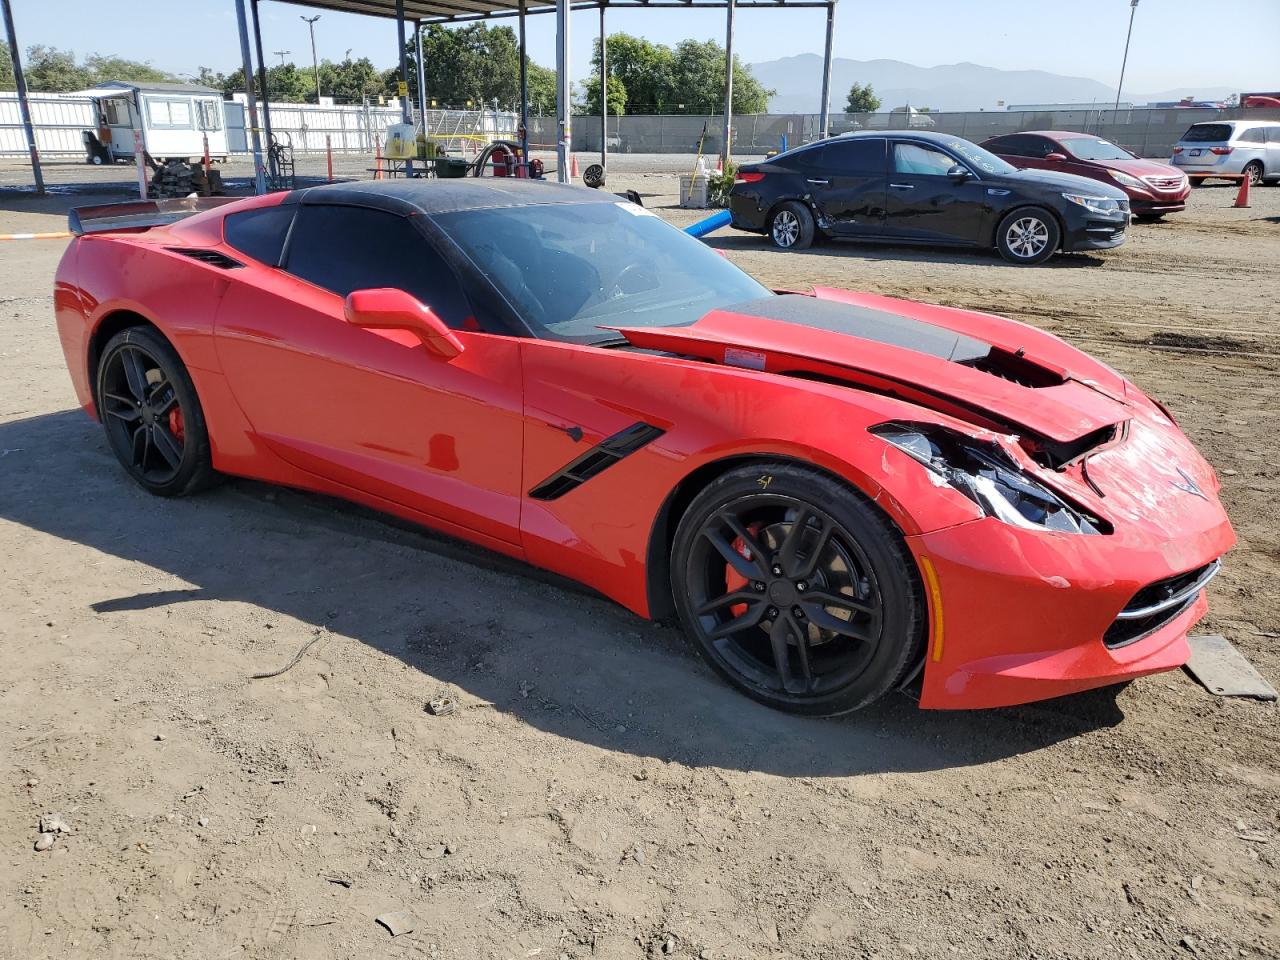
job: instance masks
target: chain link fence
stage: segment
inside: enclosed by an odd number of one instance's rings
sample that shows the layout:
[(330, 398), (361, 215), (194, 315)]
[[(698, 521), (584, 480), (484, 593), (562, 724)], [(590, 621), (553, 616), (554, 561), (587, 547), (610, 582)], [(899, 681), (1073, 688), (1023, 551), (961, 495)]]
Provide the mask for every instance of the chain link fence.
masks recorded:
[[(833, 135), (860, 129), (911, 129), (948, 134), (977, 142), (993, 136), (1029, 130), (1061, 130), (1091, 133), (1117, 143), (1143, 157), (1168, 158), (1172, 147), (1190, 125), (1197, 122), (1234, 119), (1280, 120), (1280, 109), (1141, 109), (1096, 109), (1004, 112), (986, 111), (915, 114), (889, 113), (831, 114), (830, 131)], [(723, 116), (675, 116), (625, 115), (608, 119), (608, 150), (621, 153), (696, 153), (701, 139), (704, 154), (720, 154), (723, 140)], [(763, 154), (786, 145), (792, 147), (818, 139), (820, 128), (818, 114), (762, 114), (734, 117), (731, 152), (742, 155)], [(573, 150), (598, 153), (602, 134), (599, 115), (573, 117)], [(555, 144), (557, 136), (556, 118), (530, 118), (530, 139), (541, 144)]]

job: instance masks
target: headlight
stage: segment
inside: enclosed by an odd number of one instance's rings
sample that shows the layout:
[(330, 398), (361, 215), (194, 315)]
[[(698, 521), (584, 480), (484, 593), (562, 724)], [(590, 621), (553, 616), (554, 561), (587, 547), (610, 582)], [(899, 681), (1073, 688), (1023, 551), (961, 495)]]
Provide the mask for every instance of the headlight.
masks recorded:
[(870, 432), (896, 447), (923, 465), (940, 479), (975, 503), (988, 516), (1024, 529), (1082, 534), (1100, 534), (1109, 531), (1105, 522), (1066, 502), (1058, 494), (1021, 470), (1000, 447), (936, 425), (893, 422), (871, 427)]
[(1061, 195), (1067, 200), (1081, 206), (1094, 213), (1103, 214), (1115, 213), (1121, 209), (1119, 201), (1111, 198), (1071, 194), (1065, 193)]
[(1139, 189), (1146, 190), (1148, 186), (1144, 182), (1137, 178), (1119, 171), (1108, 170), (1110, 177), (1123, 186), (1133, 189)]

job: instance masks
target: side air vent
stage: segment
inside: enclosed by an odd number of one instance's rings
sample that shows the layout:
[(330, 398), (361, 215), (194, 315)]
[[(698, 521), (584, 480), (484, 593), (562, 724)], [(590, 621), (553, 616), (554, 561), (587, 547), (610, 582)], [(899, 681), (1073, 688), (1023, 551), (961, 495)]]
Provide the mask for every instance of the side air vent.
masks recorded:
[(665, 430), (643, 422), (638, 422), (607, 438), (534, 487), (529, 494), (532, 499), (553, 500), (564, 495), (664, 434)]
[(218, 251), (196, 248), (167, 247), (169, 251), (203, 262), (222, 269), (231, 269), (242, 268), (244, 264)]

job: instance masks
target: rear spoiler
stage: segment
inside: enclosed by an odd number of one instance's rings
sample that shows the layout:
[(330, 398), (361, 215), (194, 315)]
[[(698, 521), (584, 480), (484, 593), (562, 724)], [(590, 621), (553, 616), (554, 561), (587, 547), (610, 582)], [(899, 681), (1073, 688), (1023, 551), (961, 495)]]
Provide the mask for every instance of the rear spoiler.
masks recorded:
[(141, 200), (72, 208), (68, 216), (69, 230), (74, 236), (111, 231), (142, 229), (170, 224), (194, 215), (242, 199), (234, 197), (192, 197), (175, 199)]

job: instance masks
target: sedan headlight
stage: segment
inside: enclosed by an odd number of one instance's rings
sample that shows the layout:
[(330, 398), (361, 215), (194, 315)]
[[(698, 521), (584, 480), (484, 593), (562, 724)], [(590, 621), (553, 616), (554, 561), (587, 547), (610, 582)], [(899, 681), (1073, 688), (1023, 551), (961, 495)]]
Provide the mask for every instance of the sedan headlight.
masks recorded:
[(896, 447), (923, 465), (939, 479), (973, 501), (986, 515), (1024, 529), (1082, 534), (1101, 534), (1110, 530), (1105, 522), (1068, 503), (1055, 492), (1025, 472), (997, 445), (981, 441), (941, 426), (927, 424), (892, 422), (872, 427), (870, 432)]
[(1122, 186), (1134, 189), (1138, 189), (1147, 190), (1147, 184), (1135, 177), (1119, 171), (1111, 170), (1107, 170), (1110, 177)]
[(1061, 195), (1067, 200), (1081, 206), (1094, 213), (1101, 214), (1109, 214), (1117, 212), (1121, 209), (1120, 202), (1111, 198), (1065, 193)]

